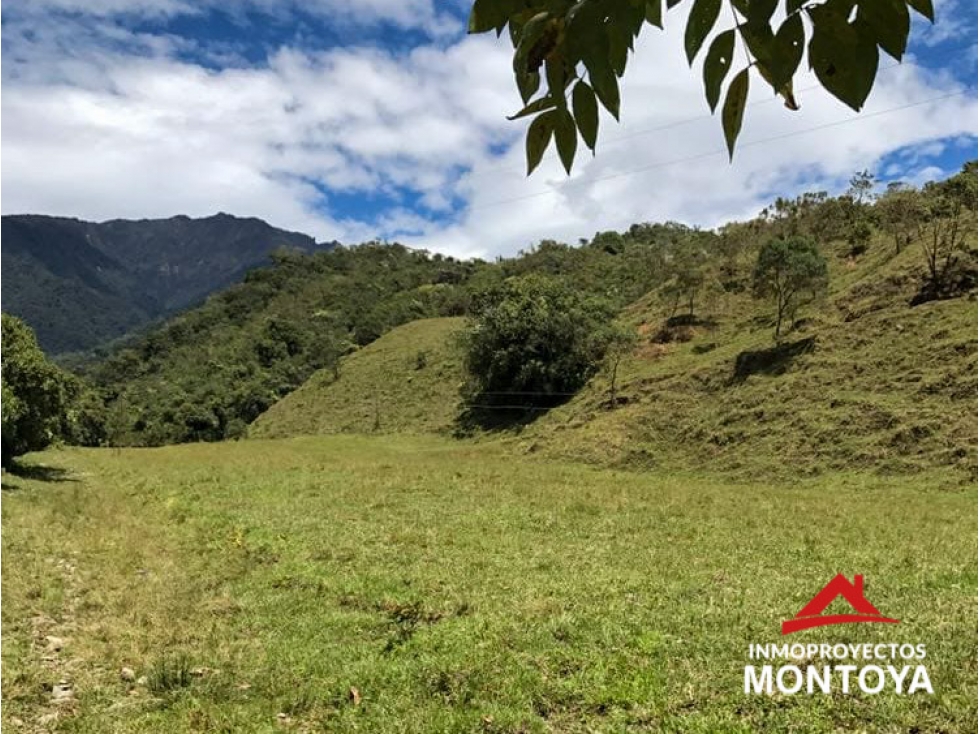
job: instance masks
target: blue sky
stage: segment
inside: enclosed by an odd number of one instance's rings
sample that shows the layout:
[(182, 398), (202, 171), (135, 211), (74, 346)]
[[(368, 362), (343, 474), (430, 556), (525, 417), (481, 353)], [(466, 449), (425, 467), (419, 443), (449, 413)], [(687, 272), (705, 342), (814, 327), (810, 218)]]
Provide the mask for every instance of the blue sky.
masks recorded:
[(4, 213), (36, 212), (95, 219), (209, 215), (220, 210), (350, 243), (380, 237), (459, 256), (510, 254), (545, 237), (570, 241), (639, 221), (678, 220), (709, 227), (756, 213), (774, 197), (814, 189), (839, 191), (854, 170), (871, 169), (883, 180), (903, 179), (915, 183), (946, 175), (976, 156), (976, 4), (967, 0), (938, 2), (936, 26), (916, 20), (908, 55), (901, 66), (882, 54), (878, 82), (860, 117), (803, 78), (797, 85), (803, 110), (788, 113), (756, 84), (735, 162), (727, 164), (719, 123), (706, 109), (697, 68), (688, 69), (682, 55), (683, 4), (669, 15), (667, 32), (647, 28), (624, 83), (622, 124), (604, 118), (597, 156), (582, 155), (572, 178), (564, 175), (552, 152), (529, 180), (523, 173), (523, 124), (504, 119), (520, 106), (509, 69), (507, 41), (465, 35), (466, 2), (426, 0), (312, 0), (302, 3), (267, 0), (88, 0), (34, 0), (8, 5), (3, 17), (2, 204)]

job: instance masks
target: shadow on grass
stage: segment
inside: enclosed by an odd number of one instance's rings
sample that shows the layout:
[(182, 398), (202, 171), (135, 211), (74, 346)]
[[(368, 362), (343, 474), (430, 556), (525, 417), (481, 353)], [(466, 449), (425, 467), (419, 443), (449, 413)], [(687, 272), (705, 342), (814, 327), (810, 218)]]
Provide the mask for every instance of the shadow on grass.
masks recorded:
[[(5, 470), (5, 479), (9, 477), (46, 482), (78, 482), (79, 480), (71, 476), (69, 471), (63, 468), (32, 464), (22, 464), (14, 460)], [(19, 485), (9, 484), (5, 480), (2, 485), (3, 491), (9, 491), (19, 489)]]
[(742, 382), (750, 376), (755, 374), (778, 375), (783, 374), (797, 357), (815, 351), (816, 337), (808, 337), (794, 342), (785, 342), (768, 349), (742, 352), (737, 356), (731, 382), (736, 383)]
[(460, 413), (455, 422), (454, 433), (458, 436), (466, 436), (478, 431), (502, 431), (519, 429), (532, 423), (550, 410), (568, 401), (573, 393), (549, 395), (514, 393), (482, 393), (464, 399)]

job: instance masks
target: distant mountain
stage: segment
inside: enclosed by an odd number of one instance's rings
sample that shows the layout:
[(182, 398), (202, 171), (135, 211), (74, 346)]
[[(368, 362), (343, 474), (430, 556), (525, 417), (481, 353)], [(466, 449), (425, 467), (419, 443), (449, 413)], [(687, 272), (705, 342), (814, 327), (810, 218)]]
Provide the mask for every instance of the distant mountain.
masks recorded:
[(23, 318), (36, 332), (42, 347), (51, 354), (86, 350), (157, 319), (202, 301), (207, 295), (241, 279), (245, 272), (268, 262), (269, 253), (282, 246), (308, 251), (329, 249), (337, 243), (318, 244), (308, 235), (278, 229), (257, 218), (241, 218), (222, 213), (198, 220), (183, 216), (153, 220), (113, 220), (99, 223), (39, 215), (10, 215), (2, 217), (2, 310)]

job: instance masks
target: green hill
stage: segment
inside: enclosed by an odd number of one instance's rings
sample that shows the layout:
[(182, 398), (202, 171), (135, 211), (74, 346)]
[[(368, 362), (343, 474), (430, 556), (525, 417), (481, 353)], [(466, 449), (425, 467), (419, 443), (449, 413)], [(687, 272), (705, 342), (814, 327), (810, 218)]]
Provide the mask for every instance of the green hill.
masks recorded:
[[(626, 468), (681, 470), (704, 468), (740, 476), (806, 476), (833, 470), (909, 473), (943, 469), (954, 483), (971, 474), (975, 465), (976, 306), (973, 295), (909, 306), (920, 286), (921, 252), (912, 245), (895, 256), (890, 242), (879, 236), (857, 257), (842, 243), (825, 248), (832, 272), (830, 291), (820, 302), (804, 310), (795, 329), (775, 348), (768, 305), (743, 292), (719, 292), (698, 310), (692, 324), (667, 326), (664, 293), (654, 291), (625, 309), (620, 318), (640, 335), (638, 346), (620, 364), (615, 409), (609, 408), (609, 377), (603, 370), (573, 399), (522, 428), (501, 435), (527, 452), (567, 457)], [(460, 414), (461, 360), (450, 344), (461, 319), (430, 319), (404, 325), (344, 360), (339, 380), (325, 369), (258, 419), (249, 435), (266, 437), (375, 430), (375, 415), (381, 431), (444, 431)], [(425, 353), (425, 368), (416, 369), (417, 354)]]
[(319, 370), (306, 383), (274, 405), (251, 425), (248, 436), (265, 438), (345, 432), (440, 432), (450, 428), (457, 414), (460, 384), (463, 378), (461, 358), (452, 339), (464, 323), (462, 318), (435, 318), (415, 321), (397, 328), (365, 347), (345, 357), (341, 362), (338, 375), (330, 369)]
[(397, 245), (367, 244), (351, 248), (339, 247), (311, 255), (281, 251), (273, 256), (274, 265), (250, 271), (243, 282), (209, 298), (205, 303), (140, 336), (119, 345), (105, 359), (81, 368), (105, 396), (107, 436), (112, 445), (150, 445), (240, 437), (259, 414), (304, 382), (321, 367), (329, 369), (347, 352), (369, 343), (394, 326), (429, 316), (447, 316), (463, 312), (465, 295), (460, 284), (482, 266), (411, 250)]
[[(793, 200), (779, 199), (756, 218), (707, 231), (672, 222), (634, 225), (624, 232), (600, 232), (577, 247), (546, 240), (514, 258), (464, 262), (380, 242), (314, 254), (279, 253), (272, 267), (252, 271), (242, 283), (120, 348), (88, 370), (107, 402), (107, 439), (114, 445), (145, 445), (251, 436), (280, 436), (340, 432), (472, 432), (517, 444), (513, 448), (616, 466), (670, 471), (708, 467), (730, 475), (794, 477), (843, 470), (903, 473), (946, 470), (954, 483), (975, 473), (976, 289), (976, 165), (970, 162), (958, 175), (918, 190), (897, 185), (875, 200), (810, 192)], [(475, 401), (461, 398), (462, 356), (453, 347), (459, 316), (476, 314), (509, 277), (551, 280), (601, 311), (601, 330), (613, 316), (638, 336), (637, 346), (620, 361), (614, 400), (606, 371), (562, 389), (547, 381), (508, 387), (504, 381)], [(773, 338), (774, 305), (751, 297), (760, 248), (775, 238), (801, 238), (818, 248), (831, 273), (826, 294), (785, 323), (780, 342)], [(559, 344), (539, 344), (518, 329), (516, 339), (538, 351), (509, 351), (517, 371), (563, 349)], [(545, 411), (564, 390), (578, 390), (566, 404)], [(512, 318), (531, 320), (535, 295)], [(601, 350), (597, 348), (578, 374), (587, 378)]]
[(888, 243), (878, 239), (859, 260), (837, 254), (832, 260), (833, 284), (824, 302), (804, 313), (801, 325), (776, 349), (764, 305), (737, 294), (720, 299), (697, 326), (672, 330), (678, 342), (664, 338), (661, 310), (651, 296), (631, 306), (622, 317), (642, 335), (639, 348), (620, 364), (616, 408), (609, 409), (609, 379), (599, 374), (579, 395), (530, 426), (519, 439), (526, 449), (608, 464), (649, 468), (709, 468), (745, 476), (799, 476), (831, 470), (871, 470), (888, 474), (947, 469), (956, 481), (973, 474), (976, 462), (976, 295), (909, 306), (919, 286), (920, 253), (912, 246), (893, 258)]

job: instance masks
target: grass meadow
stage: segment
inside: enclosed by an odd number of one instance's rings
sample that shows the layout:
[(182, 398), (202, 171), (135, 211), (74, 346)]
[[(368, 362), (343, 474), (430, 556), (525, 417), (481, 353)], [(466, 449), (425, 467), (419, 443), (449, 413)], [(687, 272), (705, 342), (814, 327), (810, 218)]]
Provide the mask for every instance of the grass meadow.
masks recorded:
[[(733, 482), (694, 474), (628, 473), (508, 453), (497, 445), (404, 436), (333, 436), (146, 449), (54, 450), (28, 457), (25, 476), (3, 475), (3, 725), (6, 731), (121, 732), (731, 732), (975, 732), (977, 709), (977, 511), (975, 489), (943, 484), (935, 473), (896, 479), (837, 473), (787, 486)], [(781, 643), (780, 626), (837, 573), (865, 575), (868, 599), (900, 625), (853, 625), (800, 632), (792, 642), (924, 642), (934, 694), (749, 696), (742, 693), (748, 643)]]

